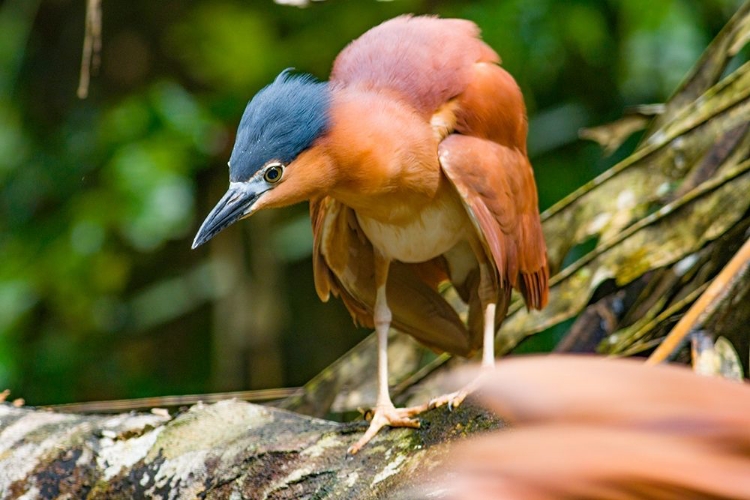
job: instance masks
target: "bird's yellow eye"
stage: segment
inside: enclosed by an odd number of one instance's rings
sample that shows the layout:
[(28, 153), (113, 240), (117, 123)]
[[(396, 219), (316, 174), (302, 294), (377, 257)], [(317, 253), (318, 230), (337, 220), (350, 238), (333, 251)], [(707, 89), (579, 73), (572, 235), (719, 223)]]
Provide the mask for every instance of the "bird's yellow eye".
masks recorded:
[(264, 173), (264, 180), (267, 182), (272, 184), (277, 182), (281, 179), (283, 171), (283, 165), (279, 163), (274, 163), (269, 165), (266, 169)]

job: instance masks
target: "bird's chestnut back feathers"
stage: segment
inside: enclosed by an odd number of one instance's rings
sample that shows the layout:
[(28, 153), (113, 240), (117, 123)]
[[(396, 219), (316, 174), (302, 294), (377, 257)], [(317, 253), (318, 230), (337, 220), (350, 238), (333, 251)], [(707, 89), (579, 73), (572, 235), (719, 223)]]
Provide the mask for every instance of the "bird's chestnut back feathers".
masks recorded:
[(327, 83), (317, 81), (309, 75), (292, 75), (289, 70), (285, 70), (270, 84), (257, 93), (247, 105), (238, 128), (237, 135), (230, 160), (230, 181), (235, 182), (246, 181), (268, 162), (275, 159), (287, 165), (303, 151), (309, 148), (318, 137), (325, 133), (329, 125), (330, 91)]
[(479, 29), (473, 22), (459, 19), (441, 19), (436, 17), (403, 15), (385, 22), (369, 30), (347, 46), (336, 58), (331, 74), (331, 81), (338, 85), (359, 85), (375, 89), (386, 89), (396, 92), (424, 116), (430, 116), (441, 106), (465, 90), (471, 79), (471, 67), (478, 61), (497, 63), (501, 60), (493, 49), (479, 39)]

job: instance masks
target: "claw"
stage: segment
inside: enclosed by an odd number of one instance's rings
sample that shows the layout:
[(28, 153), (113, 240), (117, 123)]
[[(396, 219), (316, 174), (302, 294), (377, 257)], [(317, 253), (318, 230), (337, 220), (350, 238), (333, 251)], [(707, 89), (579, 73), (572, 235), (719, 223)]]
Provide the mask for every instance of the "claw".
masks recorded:
[(440, 396), (435, 398), (430, 401), (428, 407), (431, 409), (438, 408), (444, 405), (448, 406), (449, 411), (452, 411), (460, 406), (467, 396), (478, 389), (486, 372), (486, 369), (476, 378), (469, 383), (464, 387), (457, 391)]
[(406, 408), (396, 408), (391, 404), (389, 405), (379, 406), (375, 408), (370, 421), (370, 425), (364, 435), (353, 445), (348, 449), (347, 453), (353, 455), (360, 451), (384, 426), (397, 427), (420, 428), (420, 423), (418, 419), (411, 418), (428, 409), (428, 405)]
[(438, 408), (444, 405), (447, 405), (449, 411), (453, 411), (454, 409), (459, 407), (464, 400), (472, 390), (471, 388), (467, 387), (458, 391), (440, 396), (431, 400), (428, 405), (430, 409)]

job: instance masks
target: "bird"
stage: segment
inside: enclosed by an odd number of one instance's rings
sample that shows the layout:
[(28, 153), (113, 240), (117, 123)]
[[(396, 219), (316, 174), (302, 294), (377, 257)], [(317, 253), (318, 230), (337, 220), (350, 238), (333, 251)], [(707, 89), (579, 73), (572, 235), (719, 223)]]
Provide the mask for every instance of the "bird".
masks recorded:
[[(458, 406), (471, 390), (471, 386), (412, 408), (395, 408), (388, 387), (388, 334), (390, 327), (410, 335), (434, 351), (469, 357), (483, 347), (482, 366), (490, 370), (494, 365), (494, 337), (508, 310), (512, 289), (519, 291), (529, 309), (542, 309), (548, 300), (549, 276), (546, 247), (541, 226), (536, 185), (526, 146), (528, 124), (523, 94), (513, 77), (501, 67), (499, 55), (480, 38), (480, 30), (472, 21), (425, 16), (402, 15), (375, 26), (347, 45), (335, 58), (328, 82), (286, 69), (249, 101), (241, 118), (229, 162), (229, 188), (199, 228), (192, 246), (196, 248), (230, 225), (259, 211), (309, 201), (313, 238), (312, 258), (316, 293), (324, 303), (332, 295), (340, 297), (356, 324), (377, 331), (377, 397), (366, 433), (348, 450), (354, 455), (384, 427), (419, 427), (418, 413), (445, 404)], [(469, 307), (465, 323), (438, 290), (449, 281)]]

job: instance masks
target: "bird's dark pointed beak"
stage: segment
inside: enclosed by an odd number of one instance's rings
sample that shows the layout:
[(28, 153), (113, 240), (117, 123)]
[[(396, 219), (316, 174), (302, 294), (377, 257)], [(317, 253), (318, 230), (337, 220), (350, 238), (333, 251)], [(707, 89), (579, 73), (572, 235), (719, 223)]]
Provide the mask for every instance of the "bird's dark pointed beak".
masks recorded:
[(191, 248), (195, 249), (209, 240), (224, 229), (245, 216), (251, 212), (253, 205), (262, 193), (253, 188), (252, 183), (236, 183), (231, 183), (228, 190), (206, 218), (202, 224), (196, 235)]

